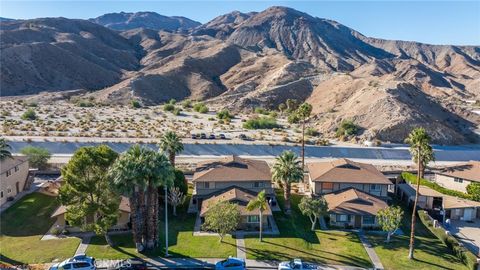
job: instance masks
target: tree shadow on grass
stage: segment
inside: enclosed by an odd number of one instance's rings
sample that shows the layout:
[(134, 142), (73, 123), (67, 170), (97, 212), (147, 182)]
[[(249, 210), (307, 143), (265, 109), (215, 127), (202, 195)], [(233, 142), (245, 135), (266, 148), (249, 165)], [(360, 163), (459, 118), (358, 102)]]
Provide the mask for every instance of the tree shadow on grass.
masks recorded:
[(12, 265), (25, 265), (26, 263), (19, 261), (16, 260), (8, 257), (2, 254), (0, 254), (0, 262), (6, 263)]

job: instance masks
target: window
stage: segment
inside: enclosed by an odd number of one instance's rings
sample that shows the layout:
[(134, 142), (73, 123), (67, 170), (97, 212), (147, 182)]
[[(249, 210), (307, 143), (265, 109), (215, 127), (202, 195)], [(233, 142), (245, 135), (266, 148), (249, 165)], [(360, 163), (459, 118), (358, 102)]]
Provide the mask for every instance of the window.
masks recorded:
[(380, 185), (376, 184), (371, 184), (370, 187), (371, 190), (380, 190)]
[(60, 269), (71, 269), (72, 268), (72, 264), (66, 264), (64, 265), (59, 268)]
[(459, 178), (454, 178), (454, 182), (463, 183), (463, 179)]
[(7, 170), (6, 173), (6, 177), (10, 176), (11, 174), (11, 170)]
[(7, 188), (7, 193), (11, 193), (11, 191), (12, 191), (10, 187)]
[(337, 215), (336, 217), (336, 221), (339, 222), (347, 222), (348, 220), (348, 215)]
[(0, 198), (3, 198), (3, 191), (1, 191), (0, 194)]
[(15, 165), (14, 170), (16, 173), (19, 169), (19, 167), (17, 166), (16, 167)]
[(264, 186), (264, 183), (262, 182), (254, 182), (254, 188), (260, 188)]
[(247, 218), (247, 222), (250, 223), (259, 223), (259, 216), (248, 216)]
[(369, 216), (363, 216), (363, 223), (364, 225), (368, 225), (375, 224), (375, 217), (373, 216), (367, 215)]
[(210, 183), (208, 182), (204, 182), (204, 187), (205, 189), (209, 189), (210, 187)]
[(323, 189), (333, 189), (333, 183), (329, 182), (325, 182), (327, 183), (323, 183), (322, 186)]
[(79, 263), (74, 263), (73, 266), (73, 268), (85, 268), (90, 266), (90, 264), (86, 262), (77, 262)]

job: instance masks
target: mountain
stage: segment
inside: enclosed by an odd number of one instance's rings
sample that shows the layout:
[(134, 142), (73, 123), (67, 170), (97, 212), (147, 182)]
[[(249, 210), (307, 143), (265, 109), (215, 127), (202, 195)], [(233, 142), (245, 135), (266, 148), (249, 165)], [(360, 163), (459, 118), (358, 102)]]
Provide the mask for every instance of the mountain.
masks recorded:
[(93, 90), (112, 85), (120, 80), (124, 72), (138, 69), (139, 63), (137, 52), (132, 44), (126, 39), (109, 29), (84, 20), (74, 20), (62, 18), (47, 18), (41, 19), (4, 22), (0, 23), (1, 73), (2, 96), (32, 94), (42, 91), (55, 91), (77, 89), (81, 88)]
[[(256, 107), (275, 108), (290, 98), (313, 103), (313, 124), (327, 136), (334, 134), (335, 129), (342, 120), (351, 119), (361, 127), (361, 139), (377, 138), (386, 141), (401, 142), (414, 126), (425, 126), (436, 143), (468, 143), (478, 139), (473, 131), (480, 123), (480, 116), (469, 111), (465, 105), (465, 100), (480, 100), (480, 46), (429, 45), (415, 42), (388, 40), (368, 37), (335, 21), (317, 18), (293, 9), (282, 7), (272, 7), (257, 13), (242, 13), (237, 11), (217, 17), (205, 24), (188, 28), (174, 28), (132, 27), (123, 31), (112, 30), (99, 25), (127, 21), (123, 19), (98, 19), (97, 24), (88, 21), (54, 18), (8, 22), (1, 22), (1, 74), (2, 96), (73, 89), (99, 90), (88, 95), (102, 102), (115, 103), (128, 103), (133, 99), (140, 99), (145, 105), (160, 104), (172, 98), (202, 100), (214, 108), (227, 108), (233, 111), (250, 111)], [(111, 17), (129, 18), (133, 16), (120, 13)]]
[(170, 17), (161, 15), (154, 12), (143, 12), (129, 13), (121, 12), (119, 13), (113, 13), (105, 14), (96, 18), (89, 19), (93, 22), (115, 30), (129, 30), (137, 28), (146, 28), (156, 30), (167, 30), (169, 31), (186, 30), (199, 26), (200, 23), (184, 17), (172, 16)]

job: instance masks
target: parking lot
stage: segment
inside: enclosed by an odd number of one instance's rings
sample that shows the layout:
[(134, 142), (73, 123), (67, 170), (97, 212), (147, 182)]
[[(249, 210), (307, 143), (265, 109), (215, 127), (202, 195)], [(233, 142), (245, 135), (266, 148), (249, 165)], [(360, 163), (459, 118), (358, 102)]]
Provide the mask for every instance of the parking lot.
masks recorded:
[(461, 242), (465, 244), (467, 248), (471, 250), (472, 252), (478, 256), (480, 256), (480, 249), (479, 251), (480, 243), (480, 219), (477, 219), (473, 222), (469, 222), (457, 220), (452, 220), (451, 223), (451, 230), (450, 228), (451, 233), (455, 235)]

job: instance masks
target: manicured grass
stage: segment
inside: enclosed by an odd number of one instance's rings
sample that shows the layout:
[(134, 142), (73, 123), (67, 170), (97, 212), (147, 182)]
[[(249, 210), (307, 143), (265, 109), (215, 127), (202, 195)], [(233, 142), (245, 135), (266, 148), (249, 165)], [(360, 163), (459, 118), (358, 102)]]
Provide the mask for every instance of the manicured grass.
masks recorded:
[[(195, 220), (195, 214), (186, 214), (188, 205), (189, 198), (187, 198), (186, 203), (177, 210), (179, 216), (175, 217), (170, 212), (169, 217), (169, 254), (173, 257), (215, 258), (223, 258), (236, 255), (236, 250), (235, 239), (229, 236), (225, 237), (222, 244), (217, 236), (193, 236), (193, 232)], [(160, 241), (160, 247), (153, 251), (143, 254), (137, 253), (133, 241), (131, 234), (123, 235), (114, 235), (110, 237), (114, 243), (114, 247), (107, 246), (104, 237), (94, 237), (87, 250), (87, 254), (99, 258), (109, 258), (124, 259), (134, 257), (147, 257), (164, 256), (165, 252), (164, 245), (165, 242), (164, 223), (163, 215), (160, 215), (161, 220), (159, 225)]]
[(458, 260), (441, 241), (435, 238), (425, 237), (421, 236), (416, 238), (415, 247), (415, 260), (408, 260), (409, 242), (409, 235), (392, 237), (391, 243), (385, 243), (385, 237), (379, 236), (368, 235), (368, 238), (375, 247), (376, 252), (385, 268), (386, 269), (438, 269), (456, 269), (454, 270), (468, 269), (463, 263)]
[[(282, 213), (274, 213), (275, 220), (280, 231), (281, 235), (277, 237), (264, 237), (264, 242), (259, 242), (257, 237), (246, 238), (247, 258), (251, 259), (270, 260), (289, 260), (295, 258), (300, 258), (307, 261), (329, 264), (346, 265), (350, 265), (364, 267), (372, 267), (371, 262), (357, 235), (353, 233), (338, 231), (325, 231), (317, 230), (313, 233), (310, 229), (311, 225), (307, 217), (302, 216), (297, 206), (302, 196), (292, 195), (292, 216), (287, 216)], [(276, 198), (282, 206), (283, 200), (282, 194), (278, 193)]]
[(40, 241), (41, 238), (53, 224), (54, 220), (50, 218), (51, 213), (58, 207), (58, 203), (55, 198), (39, 193), (33, 193), (26, 196), (5, 211), (1, 216), (0, 255), (0, 261), (12, 264), (37, 263), (51, 262), (56, 259), (64, 259), (73, 255), (80, 241), (78, 238), (71, 238), (59, 240), (52, 240)]
[(411, 219), (411, 211), (407, 209), (404, 205), (400, 205), (405, 212), (401, 227), (404, 232), (405, 236), (396, 236), (392, 238), (391, 243), (385, 243), (385, 236), (371, 235), (367, 235), (386, 270), (387, 269), (459, 269), (468, 269), (447, 247), (447, 246), (428, 230), (421, 222), (418, 216), (415, 228), (415, 247), (414, 260), (408, 260), (409, 242)]

